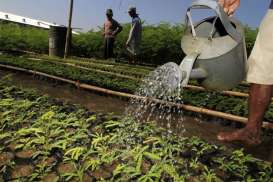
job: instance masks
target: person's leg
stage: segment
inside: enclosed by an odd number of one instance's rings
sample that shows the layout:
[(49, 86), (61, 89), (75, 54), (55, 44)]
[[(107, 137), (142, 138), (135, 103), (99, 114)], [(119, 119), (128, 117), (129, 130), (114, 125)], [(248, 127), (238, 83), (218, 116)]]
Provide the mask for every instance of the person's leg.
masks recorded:
[(135, 64), (136, 64), (137, 59), (137, 55), (135, 43), (131, 45), (133, 46), (131, 48), (132, 52), (132, 63)]
[(131, 64), (132, 64), (133, 60), (133, 56), (132, 47), (130, 44), (127, 48), (128, 54), (128, 63)]
[(135, 62), (136, 64), (140, 64), (140, 48), (139, 44), (140, 43), (136, 44), (134, 49), (135, 53)]
[(113, 38), (109, 38), (109, 58), (114, 58), (114, 51), (113, 53), (115, 39)]
[(108, 40), (107, 38), (104, 38), (104, 59), (108, 59), (108, 42), (107, 44)]
[(136, 64), (137, 64), (141, 65), (142, 61), (142, 58), (140, 54), (137, 54), (136, 57)]
[(262, 126), (262, 121), (264, 118), (265, 113), (271, 101), (272, 93), (272, 85), (266, 85), (256, 84), (252, 84), (251, 86), (249, 102), (249, 118), (248, 123), (247, 125), (249, 129), (258, 135), (260, 134), (260, 130)]
[(136, 64), (136, 55), (132, 55), (132, 64)]
[(260, 142), (260, 138), (262, 123), (265, 113), (269, 104), (270, 104), (272, 95), (272, 85), (271, 85), (252, 84), (250, 89), (249, 106), (249, 113), (248, 122), (245, 128), (232, 132), (224, 132), (219, 134), (218, 137), (219, 140), (224, 141), (230, 142), (233, 141), (242, 141), (246, 143), (247, 144), (252, 145), (259, 144)]
[(133, 64), (134, 62), (134, 55), (130, 53), (129, 54), (129, 64)]

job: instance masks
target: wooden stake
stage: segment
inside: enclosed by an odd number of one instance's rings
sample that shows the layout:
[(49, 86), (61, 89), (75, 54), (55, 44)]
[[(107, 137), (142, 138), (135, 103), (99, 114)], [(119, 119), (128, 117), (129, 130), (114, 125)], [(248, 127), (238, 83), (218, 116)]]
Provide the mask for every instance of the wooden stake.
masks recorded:
[(73, 6), (73, 0), (70, 0), (69, 16), (67, 31), (66, 38), (65, 51), (64, 55), (64, 59), (66, 59), (69, 53), (69, 49), (71, 37), (71, 26), (72, 22)]

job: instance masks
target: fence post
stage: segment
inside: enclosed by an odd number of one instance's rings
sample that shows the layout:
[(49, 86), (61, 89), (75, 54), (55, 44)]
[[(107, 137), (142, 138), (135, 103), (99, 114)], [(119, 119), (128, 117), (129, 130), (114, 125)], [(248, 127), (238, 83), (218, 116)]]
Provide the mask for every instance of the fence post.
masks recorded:
[(65, 51), (64, 55), (64, 59), (66, 59), (69, 53), (69, 49), (71, 36), (71, 25), (72, 21), (73, 7), (73, 0), (70, 0), (69, 16), (67, 31), (66, 38)]

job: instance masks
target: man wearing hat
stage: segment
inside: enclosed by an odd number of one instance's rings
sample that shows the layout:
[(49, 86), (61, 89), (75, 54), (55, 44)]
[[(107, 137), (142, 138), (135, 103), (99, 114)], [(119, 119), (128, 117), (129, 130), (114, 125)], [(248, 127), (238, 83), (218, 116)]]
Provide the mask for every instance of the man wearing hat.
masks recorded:
[(122, 27), (117, 21), (113, 19), (113, 13), (112, 9), (107, 9), (106, 14), (107, 19), (106, 20), (104, 24), (103, 32), (104, 38), (104, 58), (106, 59), (115, 57), (113, 51), (115, 39), (118, 33), (119, 34), (122, 30), (123, 29)]
[(140, 52), (140, 48), (142, 33), (142, 27), (141, 20), (136, 12), (136, 8), (135, 7), (131, 7), (128, 9), (128, 13), (131, 18), (132, 16), (132, 23), (131, 28), (128, 39), (126, 43), (127, 50), (129, 51), (132, 56), (130, 60), (129, 58), (129, 63), (135, 63)]

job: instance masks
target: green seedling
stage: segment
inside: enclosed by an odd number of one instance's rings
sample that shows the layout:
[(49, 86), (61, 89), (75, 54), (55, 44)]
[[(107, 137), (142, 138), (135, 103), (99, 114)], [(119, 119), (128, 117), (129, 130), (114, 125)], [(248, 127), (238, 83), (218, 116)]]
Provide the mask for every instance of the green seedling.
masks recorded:
[(208, 167), (206, 166), (204, 167), (205, 171), (202, 173), (202, 177), (203, 176), (205, 181), (208, 182), (213, 182), (217, 180), (217, 176), (216, 175), (212, 170), (208, 169)]
[(71, 159), (77, 161), (78, 161), (81, 156), (85, 153), (86, 149), (85, 147), (76, 147), (74, 148), (73, 148), (67, 151), (67, 153), (66, 151), (64, 155), (67, 157), (67, 156)]
[(109, 135), (107, 136), (103, 136), (103, 134), (101, 134), (95, 133), (97, 134), (92, 134), (93, 138), (94, 137), (92, 141), (92, 145), (95, 149), (97, 146), (103, 146), (105, 143), (106, 142), (108, 141), (110, 137)]
[[(23, 150), (35, 149), (36, 153), (28, 163), (36, 168), (31, 176), (19, 180), (32, 181), (38, 181), (48, 173), (56, 173), (55, 165), (48, 167), (40, 165), (41, 158), (46, 159), (50, 156), (54, 156), (60, 164), (65, 161), (74, 163), (75, 167), (75, 171), (66, 174), (58, 180), (62, 181), (76, 179), (74, 180), (83, 181), (84, 172), (91, 170), (94, 171), (106, 166), (112, 168), (113, 177), (107, 181), (187, 181), (189, 176), (193, 174), (192, 179), (198, 179), (201, 181), (218, 181), (219, 179), (215, 172), (218, 167), (227, 177), (235, 177), (244, 181), (270, 181), (273, 173), (271, 165), (263, 161), (259, 161), (239, 150), (231, 153), (208, 143), (196, 137), (190, 138), (175, 136), (158, 127), (154, 124), (148, 123), (139, 123), (130, 118), (119, 121), (113, 121), (106, 117), (105, 122), (96, 124), (90, 131), (90, 126), (96, 123), (96, 115), (90, 117), (85, 115), (85, 111), (73, 105), (73, 111), (67, 113), (64, 108), (69, 106), (64, 104), (60, 106), (50, 102), (49, 97), (42, 97), (31, 91), (23, 91), (14, 87), (8, 87), (0, 81), (0, 98), (0, 103), (6, 107), (0, 107), (0, 141), (3, 146), (0, 150), (14, 150), (14, 143), (16, 152)], [(0, 176), (9, 174), (10, 170), (18, 165), (16, 157), (9, 164), (1, 167)], [(207, 167), (202, 164), (200, 159), (204, 154), (212, 160), (212, 165)], [(180, 156), (180, 151), (186, 149), (194, 152), (192, 158), (184, 158)], [(43, 69), (47, 69), (49, 65), (54, 66), (54, 64), (45, 62), (46, 65), (39, 64)], [(206, 155), (215, 150), (221, 155), (212, 156)], [(19, 63), (25, 66), (33, 66), (31, 62), (27, 63), (23, 61)], [(76, 69), (68, 73), (78, 78)], [(59, 68), (56, 66), (47, 70), (51, 71)], [(60, 74), (63, 74), (64, 69), (60, 69)], [(196, 171), (198, 168), (198, 174), (191, 171)], [(34, 66), (39, 66), (35, 62)], [(254, 164), (255, 168), (251, 168)]]

